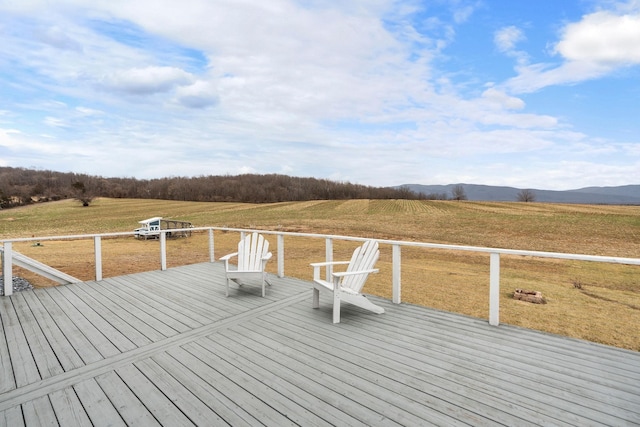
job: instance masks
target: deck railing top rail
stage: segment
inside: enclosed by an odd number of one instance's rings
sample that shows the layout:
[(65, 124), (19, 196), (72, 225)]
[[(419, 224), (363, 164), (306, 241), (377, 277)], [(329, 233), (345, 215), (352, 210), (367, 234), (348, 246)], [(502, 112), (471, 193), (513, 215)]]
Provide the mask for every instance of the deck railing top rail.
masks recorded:
[[(277, 236), (277, 250), (278, 276), (284, 277), (284, 236), (290, 236), (325, 239), (327, 261), (333, 261), (333, 240), (354, 241), (376, 240), (379, 244), (392, 246), (392, 299), (394, 303), (401, 303), (401, 247), (413, 247), (484, 253), (490, 254), (489, 290), (489, 324), (499, 325), (500, 267), (500, 255), (524, 256), (633, 265), (640, 265), (640, 258), (564, 253), (485, 247), (380, 239), (349, 236), (281, 231), (209, 226), (211, 227), (193, 227), (182, 229), (159, 230), (161, 270), (166, 270), (166, 239), (169, 234), (178, 231), (201, 232), (209, 232), (209, 261), (214, 262), (214, 231), (247, 233), (256, 232)], [(1, 239), (2, 249), (4, 295), (11, 295), (12, 291), (12, 243), (23, 242), (61, 240), (94, 239), (95, 247), (96, 280), (102, 280), (102, 259), (101, 240), (105, 238), (133, 236), (135, 232), (117, 232), (112, 233), (88, 234)]]
[[(194, 227), (181, 229), (159, 230), (160, 234), (184, 231), (202, 231), (215, 230), (219, 231), (249, 233), (255, 231), (264, 234), (340, 240), (361, 242), (368, 240), (376, 240), (379, 244), (398, 245), (402, 246), (452, 250), (476, 252), (481, 253), (496, 253), (506, 255), (528, 256), (585, 261), (626, 264), (633, 265), (640, 265), (640, 258), (621, 257), (555, 252), (487, 247), (408, 241), (357, 237), (353, 236), (292, 232), (255, 229), (210, 226), (208, 227)], [(0, 243), (13, 242), (34, 242), (41, 241), (88, 239), (99, 237), (120, 237), (133, 236), (135, 232), (115, 232), (113, 233), (103, 233), (68, 235), (0, 239)]]

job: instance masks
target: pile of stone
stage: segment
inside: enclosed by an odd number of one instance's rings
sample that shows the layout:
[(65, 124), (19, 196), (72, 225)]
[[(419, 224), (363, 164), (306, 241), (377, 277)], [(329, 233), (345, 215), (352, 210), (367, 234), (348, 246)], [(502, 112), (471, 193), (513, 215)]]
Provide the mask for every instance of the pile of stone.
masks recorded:
[(513, 296), (514, 299), (539, 304), (546, 304), (547, 302), (545, 298), (543, 297), (541, 292), (537, 291), (526, 290), (520, 289), (516, 289)]
[[(27, 280), (20, 277), (15, 276), (12, 278), (13, 286), (13, 292), (19, 292), (33, 289), (33, 285)], [(2, 275), (0, 275), (0, 296), (4, 295), (4, 285), (3, 287), (4, 282)]]

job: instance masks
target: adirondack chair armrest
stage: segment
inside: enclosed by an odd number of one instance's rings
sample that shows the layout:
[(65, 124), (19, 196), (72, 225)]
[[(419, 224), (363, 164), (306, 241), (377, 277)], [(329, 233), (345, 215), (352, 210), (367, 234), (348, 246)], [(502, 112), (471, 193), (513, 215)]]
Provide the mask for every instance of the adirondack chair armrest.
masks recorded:
[[(350, 276), (364, 274), (379, 273), (379, 269), (371, 269), (369, 270), (356, 271), (346, 272), (338, 272), (332, 273), (333, 283), (322, 279), (318, 275), (314, 274), (314, 282), (319, 285), (321, 285), (325, 288), (329, 290), (334, 291), (340, 289), (349, 293), (358, 294), (352, 290), (348, 288), (344, 288), (340, 287), (339, 282), (341, 277)], [(326, 263), (318, 263), (321, 264), (328, 264)]]
[(272, 258), (272, 253), (270, 252), (268, 252), (265, 256), (261, 258), (261, 260), (262, 270), (264, 271), (266, 267), (267, 262)]
[(331, 265), (345, 265), (349, 264), (349, 261), (333, 261), (329, 262), (323, 262), (311, 263), (310, 265), (314, 267), (321, 267)]
[(310, 264), (314, 269), (313, 273), (314, 281), (321, 280), (320, 277), (320, 269), (323, 267), (337, 265), (348, 265), (350, 261), (333, 261), (329, 262), (322, 262), (312, 263)]
[(356, 292), (351, 289), (340, 286), (340, 281), (343, 277), (350, 276), (361, 275), (365, 274), (378, 273), (380, 269), (369, 269), (367, 270), (354, 271), (344, 272), (336, 272), (332, 273), (333, 281), (333, 286), (334, 290), (340, 289), (341, 291), (353, 294), (359, 294)]
[(220, 258), (220, 260), (225, 262), (225, 270), (229, 271), (229, 260), (234, 257), (238, 255), (238, 252), (236, 252), (224, 256)]
[(346, 276), (350, 276), (354, 275), (365, 274), (378, 273), (380, 269), (371, 269), (369, 270), (356, 271), (344, 272), (336, 272), (332, 273), (333, 276), (339, 278)]
[(238, 255), (238, 253), (236, 252), (224, 256), (219, 259), (222, 261), (227, 261), (231, 258)]

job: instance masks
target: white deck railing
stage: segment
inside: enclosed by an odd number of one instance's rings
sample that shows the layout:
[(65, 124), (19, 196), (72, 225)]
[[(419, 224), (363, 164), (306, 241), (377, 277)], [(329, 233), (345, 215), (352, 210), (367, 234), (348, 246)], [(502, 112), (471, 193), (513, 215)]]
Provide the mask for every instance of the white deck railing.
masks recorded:
[[(392, 301), (398, 305), (401, 301), (401, 247), (408, 247), (442, 249), (490, 254), (489, 289), (489, 324), (494, 325), (499, 325), (500, 265), (500, 255), (528, 256), (583, 261), (635, 265), (640, 265), (640, 258), (629, 258), (535, 251), (455, 245), (377, 239), (373, 239), (378, 241), (382, 245), (390, 245), (392, 249)], [(325, 239), (326, 261), (333, 261), (333, 240), (356, 241), (365, 241), (371, 239), (347, 236), (260, 230), (220, 227), (195, 227), (197, 228), (162, 230), (160, 234), (160, 269), (165, 271), (167, 267), (166, 246), (166, 233), (180, 231), (206, 231), (209, 235), (209, 259), (211, 263), (215, 261), (214, 231), (247, 233), (255, 231), (265, 234), (275, 235), (277, 239), (277, 275), (284, 278), (285, 264), (284, 250), (285, 246), (285, 236), (292, 236), (319, 239)], [(62, 240), (94, 239), (95, 267), (95, 281), (102, 280), (102, 249), (101, 240), (105, 237), (120, 237), (133, 236), (133, 232), (39, 237), (0, 240), (3, 245), (2, 258), (4, 295), (8, 296), (12, 294), (12, 243), (19, 242)]]

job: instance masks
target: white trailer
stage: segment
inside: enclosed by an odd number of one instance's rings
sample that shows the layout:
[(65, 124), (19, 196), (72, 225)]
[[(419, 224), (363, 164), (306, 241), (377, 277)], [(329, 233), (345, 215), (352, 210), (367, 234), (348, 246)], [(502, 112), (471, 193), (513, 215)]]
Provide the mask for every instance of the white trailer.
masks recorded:
[(135, 237), (139, 239), (155, 239), (159, 238), (161, 230), (177, 230), (175, 231), (166, 231), (166, 237), (187, 237), (191, 236), (191, 232), (190, 228), (194, 228), (191, 222), (178, 220), (166, 219), (159, 217), (153, 217), (139, 222), (143, 226), (134, 230)]

